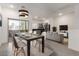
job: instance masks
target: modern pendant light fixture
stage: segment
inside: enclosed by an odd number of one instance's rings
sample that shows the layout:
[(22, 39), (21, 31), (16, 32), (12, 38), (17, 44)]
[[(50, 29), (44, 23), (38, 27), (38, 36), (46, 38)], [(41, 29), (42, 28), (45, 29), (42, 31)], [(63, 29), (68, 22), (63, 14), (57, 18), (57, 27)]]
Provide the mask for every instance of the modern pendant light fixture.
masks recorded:
[(22, 18), (27, 18), (29, 15), (28, 9), (27, 11), (23, 5), (19, 11), (19, 17)]

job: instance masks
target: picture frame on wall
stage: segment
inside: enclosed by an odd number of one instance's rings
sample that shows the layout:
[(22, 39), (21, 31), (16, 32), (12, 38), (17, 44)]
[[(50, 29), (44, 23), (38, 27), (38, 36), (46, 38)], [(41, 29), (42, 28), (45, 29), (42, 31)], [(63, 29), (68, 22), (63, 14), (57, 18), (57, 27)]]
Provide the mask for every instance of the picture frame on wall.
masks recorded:
[(0, 27), (2, 27), (2, 15), (0, 13)]

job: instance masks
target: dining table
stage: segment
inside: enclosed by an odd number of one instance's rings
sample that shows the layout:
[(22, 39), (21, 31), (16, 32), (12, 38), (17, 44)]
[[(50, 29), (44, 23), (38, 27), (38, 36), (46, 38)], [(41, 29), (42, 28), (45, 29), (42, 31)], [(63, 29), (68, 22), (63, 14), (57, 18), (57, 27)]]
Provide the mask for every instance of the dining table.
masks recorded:
[(44, 46), (45, 48), (44, 40), (44, 36), (43, 35), (39, 35), (30, 33), (25, 32), (23, 33), (17, 33), (15, 34), (24, 40), (26, 40), (27, 44), (27, 56), (30, 56), (31, 55), (30, 51), (31, 53), (30, 49), (31, 51), (31, 41), (41, 39), (42, 41), (41, 40), (42, 47), (41, 45), (42, 53), (44, 53)]

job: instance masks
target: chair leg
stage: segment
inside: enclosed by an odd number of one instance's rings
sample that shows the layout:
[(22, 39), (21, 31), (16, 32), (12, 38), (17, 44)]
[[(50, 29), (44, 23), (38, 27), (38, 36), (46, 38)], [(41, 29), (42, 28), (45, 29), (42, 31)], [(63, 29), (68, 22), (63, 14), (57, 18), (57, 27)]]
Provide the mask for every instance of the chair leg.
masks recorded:
[(39, 44), (39, 53), (40, 51), (40, 42)]
[(31, 43), (31, 46), (33, 46), (33, 40)]
[(35, 47), (39, 44), (37, 40), (36, 39)]
[(16, 51), (14, 49), (14, 56), (16, 56)]
[(24, 53), (24, 57), (26, 55), (23, 47), (22, 46), (22, 52)]
[(14, 56), (17, 56), (20, 52), (24, 53), (24, 57), (26, 55), (24, 50), (23, 47), (22, 48), (16, 49), (14, 51)]
[(38, 43), (38, 48), (40, 52), (40, 42), (36, 41), (35, 47), (36, 47)]
[(32, 41), (31, 45), (32, 43), (32, 46), (36, 47), (37, 42), (36, 41)]
[(14, 52), (14, 56), (17, 56), (18, 49), (15, 48)]
[(15, 49), (14, 51), (14, 55), (17, 56), (21, 51), (20, 50), (22, 49), (18, 48), (20, 49)]

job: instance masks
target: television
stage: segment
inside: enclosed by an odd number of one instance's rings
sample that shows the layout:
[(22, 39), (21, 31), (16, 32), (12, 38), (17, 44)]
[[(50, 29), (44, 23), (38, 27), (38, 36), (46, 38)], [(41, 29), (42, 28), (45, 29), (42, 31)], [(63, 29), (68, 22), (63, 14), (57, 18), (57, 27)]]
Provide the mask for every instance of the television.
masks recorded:
[(2, 21), (0, 19), (0, 28), (2, 25)]
[(53, 32), (56, 32), (57, 30), (57, 28), (56, 27), (52, 27)]
[(68, 25), (59, 25), (59, 29), (62, 30), (68, 30)]

